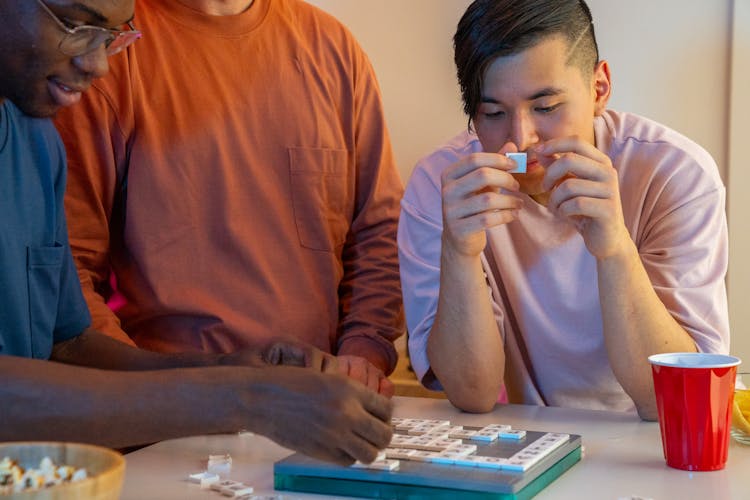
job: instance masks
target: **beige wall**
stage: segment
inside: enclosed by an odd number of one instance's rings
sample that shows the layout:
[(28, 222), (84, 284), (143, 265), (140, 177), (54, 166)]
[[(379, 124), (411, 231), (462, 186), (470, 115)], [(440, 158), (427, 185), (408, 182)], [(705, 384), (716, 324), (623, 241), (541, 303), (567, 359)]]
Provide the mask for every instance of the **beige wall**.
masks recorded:
[(307, 0), (330, 12), (350, 28), (368, 54), (376, 71), (382, 92), (388, 124), (399, 168), (403, 179), (407, 179), (416, 161), (447, 139), (459, 132), (466, 124), (462, 110), (452, 57), (452, 36), (458, 20), (470, 1), (466, 0)]
[[(729, 100), (733, 13), (733, 6), (747, 12), (749, 0), (588, 0), (594, 16), (601, 55), (611, 63), (613, 82), (611, 107), (641, 114), (666, 124), (699, 142), (715, 157), (725, 182), (729, 176)], [(401, 175), (406, 180), (417, 160), (467, 125), (462, 112), (452, 59), (452, 38), (457, 21), (471, 0), (308, 0), (335, 15), (351, 29), (371, 58), (381, 85), (387, 118)], [(750, 368), (750, 341), (742, 330), (740, 297), (750, 296), (750, 289), (731, 302), (730, 314), (733, 321), (733, 352), (747, 359)], [(733, 278), (737, 245), (731, 255), (730, 290), (735, 290), (738, 284), (750, 283), (750, 265), (742, 277)], [(746, 111), (736, 116), (736, 122), (749, 119)], [(734, 36), (747, 42), (748, 25), (742, 34)], [(747, 73), (748, 55), (745, 49), (743, 63)], [(730, 234), (742, 232), (733, 225)]]
[[(713, 154), (724, 176), (726, 160), (728, 64), (732, 0), (631, 0), (627, 1), (589, 0), (594, 17), (602, 57), (609, 60), (613, 71), (614, 91), (611, 103), (613, 108), (637, 112), (667, 124), (696, 140)], [(387, 118), (401, 174), (406, 181), (416, 160), (465, 127), (452, 57), (452, 38), (457, 21), (471, 0), (307, 0), (333, 14), (351, 29), (371, 58), (381, 85)]]

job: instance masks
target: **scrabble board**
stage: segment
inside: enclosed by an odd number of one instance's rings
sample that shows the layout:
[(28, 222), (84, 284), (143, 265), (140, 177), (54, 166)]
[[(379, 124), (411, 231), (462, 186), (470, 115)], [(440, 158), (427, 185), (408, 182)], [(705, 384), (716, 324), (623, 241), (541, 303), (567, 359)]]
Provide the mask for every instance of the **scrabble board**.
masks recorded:
[(423, 497), (517, 499), (531, 498), (581, 459), (581, 436), (516, 429), (506, 425), (494, 424), (482, 427), (456, 426), (444, 420), (393, 418), (394, 435), (390, 445), (373, 464), (355, 464), (348, 468), (320, 461), (298, 453), (275, 463), (274, 468), (275, 489), (325, 494), (377, 498), (419, 498)]

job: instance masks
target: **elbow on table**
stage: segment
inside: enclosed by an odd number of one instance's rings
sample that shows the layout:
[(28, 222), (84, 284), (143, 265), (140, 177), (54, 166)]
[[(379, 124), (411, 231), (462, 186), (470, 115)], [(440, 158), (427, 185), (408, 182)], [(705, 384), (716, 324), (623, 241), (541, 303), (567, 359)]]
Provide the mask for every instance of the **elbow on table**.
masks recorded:
[(639, 417), (644, 421), (658, 421), (658, 411), (656, 407), (652, 405), (640, 406), (637, 405), (636, 407)]
[(443, 388), (446, 396), (453, 405), (460, 410), (472, 413), (486, 413), (493, 410), (498, 399), (503, 383), (502, 377), (498, 374), (476, 373), (463, 373), (459, 376), (454, 372), (439, 374), (433, 371), (433, 375)]
[(445, 393), (450, 401), (456, 408), (469, 413), (487, 413), (493, 410), (497, 401), (497, 393), (494, 394), (490, 393), (484, 394), (477, 391), (466, 391), (458, 395), (453, 395), (447, 392)]

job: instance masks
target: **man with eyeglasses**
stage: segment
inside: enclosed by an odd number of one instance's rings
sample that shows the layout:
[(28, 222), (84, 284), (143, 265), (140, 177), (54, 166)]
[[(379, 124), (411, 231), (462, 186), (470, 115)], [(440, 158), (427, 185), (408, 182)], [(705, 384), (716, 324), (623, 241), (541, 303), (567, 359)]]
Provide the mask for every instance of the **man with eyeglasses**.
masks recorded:
[[(405, 192), (399, 228), (399, 248), (411, 361), (423, 384), (444, 391), (454, 405), (466, 411), (481, 412), (492, 409), (504, 387), (509, 402), (636, 412), (644, 419), (657, 418), (649, 354), (679, 351), (729, 352), (729, 329), (725, 284), (728, 251), (724, 188), (714, 161), (703, 148), (673, 130), (642, 117), (606, 109), (612, 87), (608, 62), (600, 60), (590, 11), (583, 0), (475, 0), (460, 19), (454, 38), (457, 74), (470, 127), (417, 164)], [(514, 172), (518, 164), (504, 153), (526, 152), (525, 173)]]
[(336, 355), (343, 373), (386, 395), (395, 391), (387, 376), (395, 367), (397, 355), (393, 342), (404, 331), (395, 237), (402, 186), (394, 163), (376, 79), (369, 61), (349, 32), (331, 16), (300, 0), (138, 0), (135, 17), (147, 36), (124, 56), (112, 61), (112, 71), (74, 108), (59, 115), (56, 122), (68, 150), (70, 175), (66, 197), (72, 248), (95, 327), (121, 341), (159, 352), (228, 352), (285, 335)]
[(91, 442), (120, 448), (189, 435), (251, 430), (310, 455), (337, 462), (371, 461), (390, 440), (390, 400), (340, 374), (334, 357), (297, 342), (280, 340), (227, 354), (159, 354), (131, 347), (89, 328), (90, 318), (70, 252), (63, 203), (66, 180), (65, 151), (49, 116), (79, 100), (92, 81), (107, 74), (108, 59), (142, 36), (133, 25), (133, 1), (53, 1), (0, 0), (3, 27), (0, 37), (0, 267), (0, 441), (49, 440)]
[[(44, 117), (50, 116), (60, 108), (74, 104), (80, 99), (81, 93), (89, 87), (93, 79), (103, 76), (107, 71), (106, 57), (117, 53), (138, 39), (142, 34), (134, 28), (130, 19), (112, 19), (104, 16), (101, 11), (93, 8), (84, 3), (56, 2), (63, 17), (59, 17), (41, 0), (30, 2), (4, 2), (6, 10), (16, 18), (17, 29), (4, 29), (2, 51), (5, 70), (0, 77), (4, 97), (11, 100), (25, 113), (31, 116)], [(56, 39), (47, 51), (31, 41), (34, 36)], [(73, 15), (96, 21), (99, 25), (73, 25)], [(132, 3), (123, 1), (112, 15), (120, 15), (129, 5), (132, 13)], [(107, 28), (114, 23), (119, 23), (117, 28)], [(27, 47), (18, 46), (23, 42), (28, 43)], [(128, 29), (121, 30), (122, 25)]]

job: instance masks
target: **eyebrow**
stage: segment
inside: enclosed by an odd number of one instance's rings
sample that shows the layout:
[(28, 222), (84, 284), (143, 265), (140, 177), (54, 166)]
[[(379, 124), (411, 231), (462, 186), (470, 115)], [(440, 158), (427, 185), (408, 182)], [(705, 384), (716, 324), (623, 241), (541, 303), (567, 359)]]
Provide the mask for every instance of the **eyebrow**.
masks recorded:
[[(528, 97), (527, 99), (532, 101), (543, 97), (547, 97), (560, 95), (564, 93), (563, 89), (555, 87), (548, 87), (543, 89)], [(499, 100), (483, 95), (481, 99), (481, 103), (501, 104)]]
[(70, 4), (70, 8), (87, 14), (93, 18), (98, 22), (105, 24), (109, 21), (102, 13), (85, 4), (77, 2), (71, 5)]

